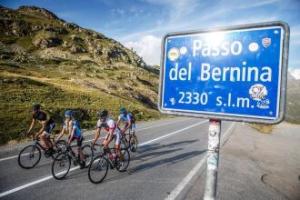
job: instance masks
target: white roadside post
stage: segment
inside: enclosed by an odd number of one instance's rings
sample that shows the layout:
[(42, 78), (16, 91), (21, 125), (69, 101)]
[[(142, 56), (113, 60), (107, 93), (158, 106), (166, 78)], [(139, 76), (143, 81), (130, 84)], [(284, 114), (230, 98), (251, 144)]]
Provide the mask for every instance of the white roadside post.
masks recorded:
[(220, 120), (210, 119), (209, 123), (208, 144), (207, 162), (206, 179), (205, 191), (204, 196), (204, 200), (214, 200), (216, 199), (217, 189), (217, 182), (218, 168), (219, 154), (220, 146), (221, 126), (221, 122)]

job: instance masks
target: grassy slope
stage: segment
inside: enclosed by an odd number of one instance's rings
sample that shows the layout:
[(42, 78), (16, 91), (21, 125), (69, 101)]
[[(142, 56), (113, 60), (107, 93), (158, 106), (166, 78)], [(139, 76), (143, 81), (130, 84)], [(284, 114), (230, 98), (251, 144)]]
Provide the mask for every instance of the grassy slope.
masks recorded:
[[(146, 107), (137, 101), (128, 100), (125, 98), (121, 98), (112, 94), (108, 94), (96, 88), (89, 88), (84, 85), (75, 83), (63, 77), (57, 76), (55, 78), (47, 78), (45, 74), (40, 73), (39, 70), (31, 70), (29, 74), (25, 75), (22, 69), (14, 69), (8, 70), (8, 66), (4, 66), (2, 65), (0, 69), (0, 88), (1, 92), (0, 101), (0, 110), (2, 111), (0, 115), (1, 139), (0, 137), (1, 144), (12, 139), (19, 139), (19, 133), (27, 128), (30, 120), (30, 108), (34, 102), (38, 102), (42, 104), (43, 108), (53, 116), (58, 124), (62, 121), (61, 116), (65, 109), (70, 108), (78, 110), (84, 128), (93, 127), (96, 121), (96, 113), (99, 109), (104, 108), (110, 110), (112, 116), (117, 116), (118, 109), (122, 106), (126, 106), (130, 110), (136, 113), (136, 118), (146, 120), (150, 118), (157, 118), (160, 116), (157, 111)], [(49, 70), (47, 76), (49, 77), (54, 71)]]

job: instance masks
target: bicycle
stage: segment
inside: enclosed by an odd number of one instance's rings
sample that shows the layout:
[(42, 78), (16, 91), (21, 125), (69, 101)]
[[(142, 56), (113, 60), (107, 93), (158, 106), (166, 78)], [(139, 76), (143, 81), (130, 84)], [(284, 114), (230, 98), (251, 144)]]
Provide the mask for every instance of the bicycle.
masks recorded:
[(132, 129), (130, 127), (128, 130), (128, 133), (122, 134), (121, 143), (122, 148), (125, 148), (130, 149), (131, 153), (132, 151), (133, 153), (137, 151), (138, 147), (138, 140), (136, 135), (134, 131), (130, 130)]
[[(60, 153), (54, 158), (51, 169), (52, 174), (55, 179), (60, 180), (64, 179), (66, 177), (70, 170), (71, 165), (71, 161), (73, 161), (73, 163), (76, 167), (78, 165), (80, 161), (80, 157), (74, 152), (71, 145), (67, 145), (66, 151), (64, 151)], [(85, 167), (89, 166), (93, 157), (93, 153), (90, 145), (86, 143), (81, 149), (84, 156)]]
[[(66, 145), (66, 141), (62, 140), (60, 140), (54, 143), (54, 137), (50, 137), (51, 142), (55, 145), (55, 148), (53, 148), (54, 152), (47, 152), (47, 150), (43, 147), (39, 141), (41, 140), (38, 138), (33, 139), (33, 144), (31, 144), (23, 148), (20, 152), (18, 156), (18, 163), (21, 168), (28, 169), (34, 168), (39, 162), (41, 158), (41, 150), (45, 151), (44, 152), (44, 156), (47, 158), (51, 157), (53, 159), (59, 152), (63, 151), (63, 150)], [(29, 162), (28, 164), (26, 163)]]
[(129, 165), (130, 161), (130, 155), (128, 149), (123, 149), (121, 148), (120, 152), (120, 156), (116, 156), (115, 159), (111, 151), (117, 152), (115, 148), (109, 148), (107, 149), (103, 149), (103, 153), (102, 153), (94, 158), (93, 159), (89, 166), (88, 175), (89, 180), (94, 184), (98, 184), (102, 182), (105, 178), (107, 174), (109, 168), (112, 169), (116, 169), (120, 172), (125, 172), (127, 169)]

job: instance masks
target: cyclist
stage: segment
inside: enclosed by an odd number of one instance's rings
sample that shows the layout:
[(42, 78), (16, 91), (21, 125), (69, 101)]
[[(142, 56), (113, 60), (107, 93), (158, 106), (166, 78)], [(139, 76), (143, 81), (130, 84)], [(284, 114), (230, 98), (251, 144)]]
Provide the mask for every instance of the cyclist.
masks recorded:
[(54, 120), (50, 117), (43, 111), (42, 112), (40, 104), (34, 104), (32, 110), (32, 121), (30, 126), (27, 132), (27, 136), (29, 134), (36, 123), (37, 122), (42, 125), (41, 129), (38, 132), (34, 137), (35, 138), (40, 138), (42, 146), (46, 149), (45, 153), (48, 155), (49, 155), (54, 152), (53, 147), (53, 145), (50, 139), (50, 135), (55, 126), (55, 124)]
[(99, 117), (99, 119), (96, 126), (97, 127), (94, 140), (92, 144), (92, 146), (93, 148), (100, 135), (101, 130), (102, 128), (108, 133), (105, 140), (103, 142), (104, 149), (107, 149), (109, 145), (110, 142), (114, 139), (115, 139), (115, 144), (116, 154), (113, 154), (114, 158), (115, 157), (120, 155), (120, 150), (121, 134), (119, 129), (116, 124), (114, 120), (108, 117), (108, 112), (107, 110), (103, 110), (98, 113)]
[(65, 130), (68, 130), (69, 134), (68, 139), (68, 145), (70, 145), (75, 139), (77, 142), (77, 151), (79, 159), (80, 169), (83, 169), (85, 166), (84, 156), (82, 150), (81, 145), (82, 147), (83, 138), (80, 126), (80, 124), (75, 118), (73, 114), (73, 111), (69, 110), (65, 112), (65, 118), (66, 116), (65, 124), (64, 124), (62, 132)]
[(135, 131), (135, 127), (136, 129), (135, 120), (133, 114), (129, 112), (127, 112), (126, 108), (122, 107), (120, 110), (120, 114), (118, 118), (117, 124), (118, 128), (121, 121), (125, 123), (125, 125), (123, 129), (121, 129), (121, 131), (122, 135), (126, 133), (125, 132), (129, 129), (133, 132), (134, 135)]
[(72, 126), (69, 126), (70, 124), (72, 112), (71, 110), (66, 110), (64, 114), (65, 118), (64, 120), (62, 129), (60, 133), (56, 139), (54, 140), (56, 141), (60, 140), (63, 136), (66, 133), (70, 134), (71, 129), (69, 128)]

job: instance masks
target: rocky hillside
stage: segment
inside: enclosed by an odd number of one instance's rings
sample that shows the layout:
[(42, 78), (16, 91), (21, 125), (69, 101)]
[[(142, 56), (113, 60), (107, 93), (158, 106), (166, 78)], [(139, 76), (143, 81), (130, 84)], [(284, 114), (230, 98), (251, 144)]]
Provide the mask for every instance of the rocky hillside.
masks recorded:
[(85, 29), (75, 24), (64, 21), (48, 10), (36, 7), (22, 6), (16, 10), (0, 7), (0, 86), (1, 90), (0, 99), (1, 108), (0, 121), (0, 144), (12, 139), (19, 138), (18, 133), (28, 127), (29, 115), (29, 109), (33, 103), (38, 102), (42, 104), (43, 108), (59, 121), (64, 110), (70, 108), (78, 110), (84, 127), (89, 127), (94, 125), (96, 118), (96, 111), (103, 107), (110, 110), (115, 117), (120, 106), (125, 106), (136, 114), (138, 119), (147, 119), (160, 116), (156, 109), (158, 80), (157, 71), (147, 67), (141, 58), (118, 42), (94, 31)]
[(300, 124), (300, 100), (299, 102), (300, 96), (300, 81), (299, 79), (295, 79), (290, 73), (288, 76), (287, 88), (288, 87), (287, 91), (286, 116), (286, 121)]

